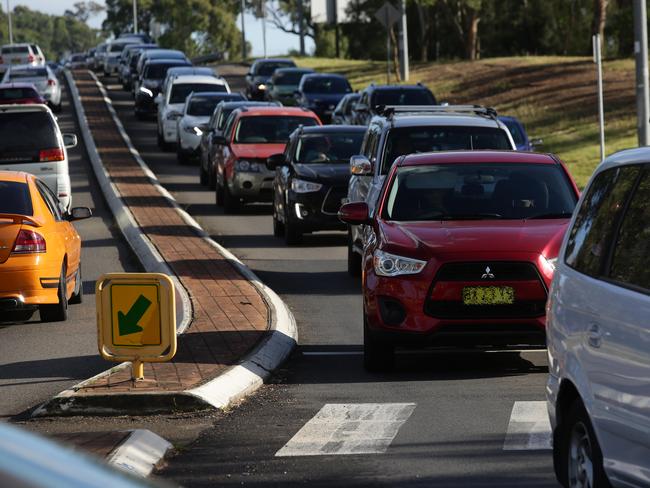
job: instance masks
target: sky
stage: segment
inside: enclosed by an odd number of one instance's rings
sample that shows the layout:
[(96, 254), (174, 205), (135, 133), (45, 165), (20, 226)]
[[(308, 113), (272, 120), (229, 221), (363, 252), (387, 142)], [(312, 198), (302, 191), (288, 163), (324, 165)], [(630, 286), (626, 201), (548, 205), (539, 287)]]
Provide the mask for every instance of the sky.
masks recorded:
[[(299, 46), (299, 41), (298, 36), (285, 33), (277, 29), (268, 21), (266, 30), (267, 40), (267, 56), (285, 54), (292, 49), (298, 50)], [(12, 8), (16, 5), (25, 5), (31, 9), (50, 14), (62, 15), (66, 9), (72, 9), (74, 4), (77, 0), (9, 0)], [(247, 14), (244, 19), (247, 39), (251, 44), (253, 48), (253, 56), (261, 56), (264, 54), (263, 49), (263, 31), (261, 21)], [(99, 28), (104, 18), (102, 15), (90, 19), (88, 23), (95, 28)], [(313, 49), (313, 42), (307, 38), (307, 48), (308, 52)], [(6, 10), (6, 0), (2, 0), (2, 4), (3, 10)], [(95, 0), (99, 3), (105, 3), (101, 0)], [(240, 20), (238, 17), (238, 26), (240, 26)]]

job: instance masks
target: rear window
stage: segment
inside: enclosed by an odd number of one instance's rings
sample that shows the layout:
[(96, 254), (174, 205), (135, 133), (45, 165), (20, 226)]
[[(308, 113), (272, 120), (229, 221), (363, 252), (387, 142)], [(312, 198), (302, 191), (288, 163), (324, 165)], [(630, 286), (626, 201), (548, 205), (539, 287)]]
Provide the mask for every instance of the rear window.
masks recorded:
[(302, 77), (306, 74), (311, 73), (311, 71), (290, 71), (286, 72), (276, 73), (274, 76), (274, 84), (279, 85), (298, 85)]
[(185, 84), (175, 84), (172, 88), (170, 99), (170, 104), (184, 103), (188, 95), (194, 92), (225, 92), (227, 91), (225, 86), (220, 84), (203, 84), (187, 83)]
[(39, 96), (35, 90), (31, 88), (24, 87), (22, 88), (0, 88), (0, 100), (3, 101), (24, 99), (31, 98), (38, 98)]
[(2, 48), (2, 54), (29, 54), (29, 50), (28, 46), (6, 46)]
[(432, 94), (426, 89), (397, 89), (388, 89), (378, 90), (373, 94), (371, 104), (374, 107), (382, 105), (396, 106), (407, 105), (432, 105), (436, 104), (436, 101)]
[(0, 113), (0, 163), (8, 163), (35, 162), (39, 161), (39, 154), (41, 150), (59, 148), (59, 144), (55, 122), (47, 112), (24, 112)]
[(47, 78), (48, 74), (46, 68), (36, 68), (32, 69), (18, 69), (10, 71), (10, 79), (15, 80), (15, 79), (34, 78)]
[(292, 67), (296, 65), (292, 62), (265, 62), (267, 63), (262, 63), (258, 66), (256, 71), (256, 75), (261, 76), (268, 76), (272, 75), (275, 70), (280, 68)]
[(280, 144), (286, 143), (290, 134), (301, 125), (306, 126), (313, 126), (319, 124), (316, 120), (310, 117), (276, 115), (278, 116), (256, 116), (242, 117), (239, 122), (236, 129), (234, 142), (244, 144), (267, 143), (273, 143)]
[(25, 183), (6, 181), (0, 181), (0, 194), (2, 197), (0, 200), (0, 213), (33, 216), (33, 209), (28, 185)]
[(216, 106), (221, 100), (220, 98), (208, 97), (193, 97), (189, 105), (187, 112), (189, 115), (198, 116), (208, 116), (212, 115)]
[(304, 80), (302, 88), (303, 92), (308, 93), (333, 94), (350, 93), (352, 90), (347, 80), (336, 77), (322, 77), (311, 77), (305, 80)]
[(166, 75), (168, 70), (172, 67), (179, 66), (179, 63), (170, 63), (168, 64), (159, 64), (147, 65), (143, 75), (145, 79), (163, 79)]
[(118, 44), (116, 45), (112, 45), (110, 49), (110, 52), (114, 53), (118, 52), (122, 52), (125, 46), (124, 44)]

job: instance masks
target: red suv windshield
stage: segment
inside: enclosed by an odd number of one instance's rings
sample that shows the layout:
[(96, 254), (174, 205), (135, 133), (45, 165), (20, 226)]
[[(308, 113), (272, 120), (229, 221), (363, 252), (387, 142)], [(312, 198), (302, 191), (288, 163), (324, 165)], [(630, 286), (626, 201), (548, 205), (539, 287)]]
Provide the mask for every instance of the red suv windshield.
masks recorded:
[(241, 144), (247, 144), (272, 143), (276, 144), (285, 143), (293, 131), (301, 125), (306, 126), (313, 126), (318, 125), (317, 120), (311, 117), (282, 115), (268, 116), (258, 116), (242, 117), (239, 122), (236, 128), (234, 142)]

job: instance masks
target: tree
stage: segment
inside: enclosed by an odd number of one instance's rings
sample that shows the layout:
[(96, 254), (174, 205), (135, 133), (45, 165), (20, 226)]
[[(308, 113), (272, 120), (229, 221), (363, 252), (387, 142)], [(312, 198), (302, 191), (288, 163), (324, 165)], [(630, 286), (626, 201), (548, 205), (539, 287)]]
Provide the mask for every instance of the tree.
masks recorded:
[(594, 4), (593, 31), (594, 34), (599, 34), (601, 39), (604, 41), (605, 27), (606, 23), (607, 11), (609, 0), (594, 0)]
[(478, 59), (479, 55), (479, 38), (478, 29), (482, 4), (482, 0), (442, 0), (443, 5), (446, 7), (449, 19), (454, 27), (459, 39), (463, 42), (464, 46), (466, 59), (473, 60)]

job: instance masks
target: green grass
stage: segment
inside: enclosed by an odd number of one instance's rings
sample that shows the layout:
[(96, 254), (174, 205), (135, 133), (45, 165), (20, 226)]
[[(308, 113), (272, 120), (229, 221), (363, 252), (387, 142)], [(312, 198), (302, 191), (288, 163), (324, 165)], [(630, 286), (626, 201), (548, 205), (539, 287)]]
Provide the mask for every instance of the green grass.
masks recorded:
[[(525, 123), (530, 136), (544, 138), (544, 151), (556, 153), (566, 163), (579, 185), (584, 186), (599, 161), (599, 135), (596, 96), (596, 80), (595, 67), (590, 57), (530, 56), (529, 57), (491, 58), (473, 62), (463, 61), (450, 61), (435, 63), (412, 63), (410, 82), (423, 82), (431, 89), (439, 100), (455, 103), (478, 103), (495, 107), (501, 113), (516, 116)], [(628, 147), (636, 147), (636, 121), (634, 95), (634, 62), (631, 58), (604, 62), (606, 155)], [(386, 83), (385, 62), (320, 58), (295, 58), (296, 64), (325, 72), (336, 72), (347, 76), (354, 89), (361, 89), (371, 82)]]

